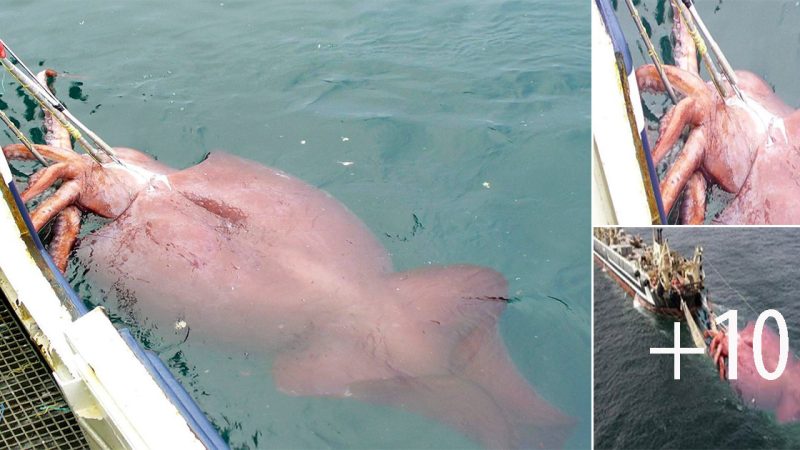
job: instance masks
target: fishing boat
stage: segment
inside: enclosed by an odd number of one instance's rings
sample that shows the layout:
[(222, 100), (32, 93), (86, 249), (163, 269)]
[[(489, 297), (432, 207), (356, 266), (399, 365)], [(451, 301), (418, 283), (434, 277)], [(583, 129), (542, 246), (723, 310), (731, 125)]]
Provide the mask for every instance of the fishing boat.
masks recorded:
[(686, 322), (692, 333), (693, 341), (697, 347), (704, 348), (710, 341), (706, 331), (716, 331), (713, 308), (708, 300), (703, 265), (703, 247), (697, 246), (692, 257), (688, 258), (671, 249), (660, 228), (652, 228), (652, 243), (646, 243), (641, 237), (627, 233), (622, 228), (595, 228), (593, 235), (593, 255), (595, 260), (627, 294), (634, 298), (634, 303), (657, 315)]

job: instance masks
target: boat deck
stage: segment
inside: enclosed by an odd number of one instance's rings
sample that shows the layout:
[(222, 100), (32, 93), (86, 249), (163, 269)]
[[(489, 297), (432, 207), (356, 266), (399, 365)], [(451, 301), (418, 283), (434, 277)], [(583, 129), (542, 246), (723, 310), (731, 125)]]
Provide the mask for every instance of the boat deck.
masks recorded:
[(89, 447), (74, 415), (68, 406), (47, 365), (40, 356), (37, 349), (12, 311), (7, 299), (0, 289), (0, 447), (10, 449), (47, 448), (70, 449), (84, 449)]
[(689, 259), (670, 249), (667, 240), (663, 239), (660, 227), (653, 230), (653, 244), (646, 244), (640, 237), (625, 233), (621, 228), (595, 228), (593, 235), (593, 249), (595, 261), (602, 266), (613, 279), (633, 298), (635, 303), (658, 315), (671, 318), (677, 321), (686, 321), (696, 347), (705, 349), (712, 339), (704, 332), (709, 331), (716, 332), (718, 327), (725, 332), (725, 327), (715, 325), (715, 314), (706, 294), (702, 246), (696, 246), (693, 257)]

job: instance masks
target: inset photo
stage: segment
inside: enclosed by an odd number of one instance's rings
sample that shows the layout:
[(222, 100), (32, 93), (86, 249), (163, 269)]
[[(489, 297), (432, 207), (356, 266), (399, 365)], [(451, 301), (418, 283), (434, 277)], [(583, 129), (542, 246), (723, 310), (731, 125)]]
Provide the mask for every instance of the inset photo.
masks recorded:
[(592, 56), (593, 188), (593, 224), (597, 226), (615, 224), (626, 226), (660, 224), (800, 224), (800, 183), (796, 182), (800, 173), (800, 86), (795, 80), (800, 61), (800, 7), (795, 0), (703, 2), (671, 0), (596, 0), (593, 4)]
[(728, 448), (768, 449), (800, 447), (800, 359), (797, 354), (800, 341), (800, 304), (797, 300), (800, 280), (791, 270), (800, 251), (800, 229), (794, 228), (651, 227), (634, 229), (595, 228), (593, 232), (594, 282), (594, 361), (595, 449)]

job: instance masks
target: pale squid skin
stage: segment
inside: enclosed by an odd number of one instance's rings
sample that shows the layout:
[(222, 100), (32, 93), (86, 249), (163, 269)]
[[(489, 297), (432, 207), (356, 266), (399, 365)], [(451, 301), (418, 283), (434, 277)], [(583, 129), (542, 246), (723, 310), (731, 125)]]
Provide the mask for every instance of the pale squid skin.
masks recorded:
[[(330, 195), (282, 172), (226, 153), (211, 153), (201, 164), (176, 171), (133, 149), (115, 149), (125, 167), (109, 163), (102, 166), (65, 148), (38, 146), (44, 156), (59, 162), (35, 174), (24, 196), (28, 201), (61, 179), (61, 187), (31, 214), (37, 229), (70, 207), (110, 219), (108, 223), (81, 240), (76, 248), (77, 262), (96, 288), (126, 301), (127, 306), (166, 328), (178, 320), (189, 325), (193, 336), (221, 346), (242, 345), (273, 360), (272, 377), (280, 390), (290, 395), (346, 397), (403, 408), (441, 420), (490, 448), (562, 448), (575, 422), (538, 395), (512, 362), (497, 329), (497, 320), (506, 306), (507, 286), (504, 276), (488, 268), (460, 265), (395, 272), (387, 251), (360, 220)], [(19, 144), (2, 149), (10, 159), (31, 159), (31, 155)]]

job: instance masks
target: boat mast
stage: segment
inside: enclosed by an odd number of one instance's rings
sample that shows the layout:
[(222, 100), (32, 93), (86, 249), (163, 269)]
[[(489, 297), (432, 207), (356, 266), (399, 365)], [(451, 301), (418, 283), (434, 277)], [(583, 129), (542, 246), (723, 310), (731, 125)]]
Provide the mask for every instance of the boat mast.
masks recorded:
[(662, 236), (663, 229), (661, 228), (653, 228), (653, 239), (654, 243), (656, 243), (660, 245), (663, 244), (663, 234)]

